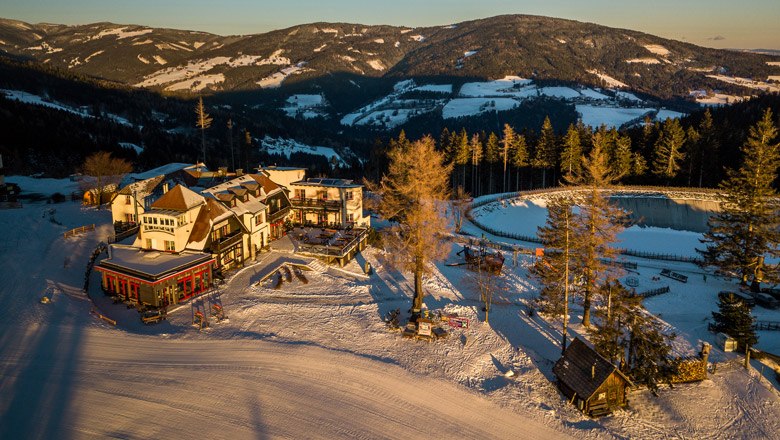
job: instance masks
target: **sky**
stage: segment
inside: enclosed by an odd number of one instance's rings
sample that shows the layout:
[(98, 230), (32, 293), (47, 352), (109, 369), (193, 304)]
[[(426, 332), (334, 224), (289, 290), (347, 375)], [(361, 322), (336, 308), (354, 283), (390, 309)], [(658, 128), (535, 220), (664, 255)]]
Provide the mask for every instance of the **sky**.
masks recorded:
[(441, 25), (505, 14), (532, 14), (571, 19), (645, 32), (663, 37), (715, 48), (759, 48), (780, 50), (780, 0), (647, 0), (639, 1), (589, 0), (396, 0), (388, 1), (354, 0), (207, 0), (123, 0), (0, 0), (0, 17), (15, 19), (33, 23), (83, 24), (104, 21), (118, 23), (203, 31), (224, 35), (260, 33), (301, 24), (321, 21), (369, 24), (384, 24), (416, 27)]

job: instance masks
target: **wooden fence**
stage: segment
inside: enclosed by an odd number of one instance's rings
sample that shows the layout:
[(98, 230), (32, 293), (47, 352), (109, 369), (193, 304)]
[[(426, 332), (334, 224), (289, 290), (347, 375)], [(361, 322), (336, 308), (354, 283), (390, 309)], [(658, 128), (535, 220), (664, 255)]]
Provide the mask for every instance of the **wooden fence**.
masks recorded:
[(91, 231), (95, 229), (95, 224), (90, 224), (92, 225), (87, 225), (75, 228), (70, 230), (63, 233), (63, 237), (66, 238), (78, 235), (88, 231)]
[(780, 321), (757, 321), (753, 327), (757, 330), (780, 331)]
[(665, 286), (663, 287), (643, 292), (638, 293), (637, 296), (642, 296), (640, 297), (647, 298), (657, 296), (666, 293), (670, 292), (670, 288), (669, 286)]

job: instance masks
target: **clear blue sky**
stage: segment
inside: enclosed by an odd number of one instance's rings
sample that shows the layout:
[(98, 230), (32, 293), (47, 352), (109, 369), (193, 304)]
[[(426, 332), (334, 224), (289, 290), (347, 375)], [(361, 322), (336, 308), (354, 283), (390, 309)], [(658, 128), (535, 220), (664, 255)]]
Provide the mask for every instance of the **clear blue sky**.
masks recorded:
[(0, 0), (0, 16), (34, 23), (43, 22), (71, 24), (85, 24), (99, 21), (205, 31), (223, 35), (259, 33), (294, 25), (319, 21), (416, 26), (440, 25), (497, 15), (521, 13), (566, 18), (641, 31), (665, 37), (716, 48), (761, 48), (780, 49), (780, 0), (578, 0), (354, 0), (209, 0), (182, 0), (172, 1), (156, 0)]

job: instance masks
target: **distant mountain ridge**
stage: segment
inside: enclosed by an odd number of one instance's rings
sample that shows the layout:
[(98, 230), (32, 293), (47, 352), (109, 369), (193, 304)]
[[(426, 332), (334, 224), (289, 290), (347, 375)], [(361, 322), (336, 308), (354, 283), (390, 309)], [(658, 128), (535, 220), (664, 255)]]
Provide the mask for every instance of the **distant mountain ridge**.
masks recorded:
[(780, 57), (766, 54), (704, 48), (639, 32), (562, 19), (522, 15), (505, 15), (444, 26), (417, 28), (395, 26), (336, 23), (311, 23), (254, 35), (222, 36), (203, 32), (100, 23), (72, 26), (52, 24), (32, 24), (0, 18), (0, 53), (122, 84), (176, 94), (235, 92), (265, 90), (297, 84), (312, 88), (339, 75), (353, 79), (354, 92), (360, 92), (360, 79), (451, 78), (472, 78), (494, 79), (514, 75), (537, 80), (597, 86), (613, 84), (662, 99), (686, 99), (692, 90), (724, 90), (739, 94), (759, 93), (761, 88), (723, 80), (718, 76), (763, 82), (780, 74)]

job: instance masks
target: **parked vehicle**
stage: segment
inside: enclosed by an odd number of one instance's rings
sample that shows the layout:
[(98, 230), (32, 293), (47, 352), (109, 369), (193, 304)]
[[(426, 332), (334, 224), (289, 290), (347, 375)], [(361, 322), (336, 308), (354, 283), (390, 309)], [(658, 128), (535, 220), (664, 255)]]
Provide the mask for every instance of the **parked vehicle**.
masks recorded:
[(753, 298), (754, 296), (756, 302), (761, 306), (765, 308), (775, 309), (780, 307), (780, 302), (776, 298), (769, 294), (765, 293), (753, 293)]
[(743, 302), (748, 307), (754, 307), (756, 304), (756, 300), (751, 296), (745, 293), (740, 292), (728, 291), (722, 291), (718, 293), (719, 300), (728, 297), (728, 295), (732, 295)]

